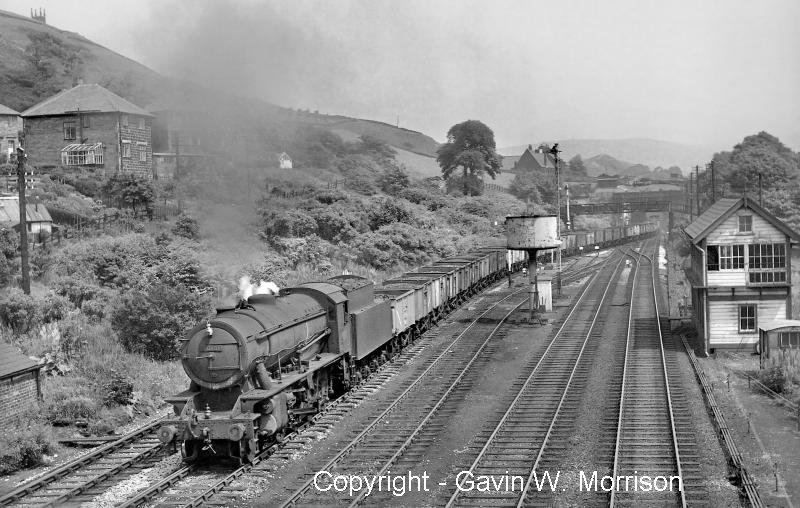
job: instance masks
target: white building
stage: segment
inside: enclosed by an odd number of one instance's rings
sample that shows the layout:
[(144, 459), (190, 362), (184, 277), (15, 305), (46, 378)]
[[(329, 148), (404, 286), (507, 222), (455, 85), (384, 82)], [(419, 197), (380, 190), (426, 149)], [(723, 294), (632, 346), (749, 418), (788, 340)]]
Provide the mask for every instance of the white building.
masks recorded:
[(753, 349), (759, 338), (759, 323), (791, 318), (791, 246), (800, 242), (800, 235), (749, 198), (726, 198), (716, 202), (684, 229), (691, 248), (691, 268), (687, 273), (692, 289), (692, 305), (697, 333), (707, 352), (713, 352), (716, 348)]

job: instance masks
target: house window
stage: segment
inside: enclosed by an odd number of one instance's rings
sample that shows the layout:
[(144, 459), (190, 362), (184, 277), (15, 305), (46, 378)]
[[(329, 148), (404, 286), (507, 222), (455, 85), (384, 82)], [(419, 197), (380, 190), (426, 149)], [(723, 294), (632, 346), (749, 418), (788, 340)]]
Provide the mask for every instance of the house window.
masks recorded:
[(743, 215), (739, 217), (739, 232), (748, 233), (752, 233), (752, 215)]
[(76, 121), (64, 121), (63, 125), (64, 137), (65, 140), (76, 140)]
[(122, 157), (129, 158), (131, 157), (131, 146), (130, 141), (126, 140), (122, 140)]
[(121, 124), (126, 127), (129, 125), (129, 119), (128, 115), (124, 114), (122, 115), (121, 116)]
[(82, 115), (81, 119), (83, 128), (90, 128), (91, 124), (89, 115)]
[(137, 146), (139, 155), (139, 162), (146, 162), (147, 160), (147, 143), (137, 142)]
[(748, 246), (749, 266), (750, 269), (761, 269), (786, 268), (786, 251), (785, 244), (753, 244)]
[(144, 129), (146, 128), (145, 118), (144, 117), (140, 117), (138, 123), (138, 128), (143, 130)]
[(719, 252), (719, 269), (723, 270), (740, 269), (744, 268), (744, 245), (723, 245), (718, 246)]
[(783, 349), (788, 348), (792, 348), (796, 349), (800, 348), (800, 332), (780, 332), (778, 335), (778, 347)]
[(756, 333), (757, 313), (756, 304), (739, 305), (739, 333)]

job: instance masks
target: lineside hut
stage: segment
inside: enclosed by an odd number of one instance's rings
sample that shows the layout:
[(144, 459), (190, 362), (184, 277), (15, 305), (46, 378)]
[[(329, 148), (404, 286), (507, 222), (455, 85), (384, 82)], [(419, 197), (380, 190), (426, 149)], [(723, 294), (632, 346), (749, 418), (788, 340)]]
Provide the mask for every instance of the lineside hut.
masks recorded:
[(800, 320), (778, 319), (759, 325), (759, 337), (758, 350), (760, 354), (760, 367), (764, 368), (772, 365), (791, 366), (800, 366)]
[(706, 352), (714, 352), (717, 348), (754, 350), (759, 339), (759, 324), (774, 320), (791, 318), (791, 246), (800, 242), (800, 235), (751, 199), (744, 197), (719, 199), (684, 229), (691, 251), (691, 269), (686, 272), (692, 287), (693, 320), (700, 340)]
[(41, 389), (39, 372), (41, 366), (36, 362), (21, 354), (17, 348), (8, 343), (0, 342), (0, 426), (5, 426), (18, 415), (23, 413), (31, 407), (31, 403), (41, 398)]

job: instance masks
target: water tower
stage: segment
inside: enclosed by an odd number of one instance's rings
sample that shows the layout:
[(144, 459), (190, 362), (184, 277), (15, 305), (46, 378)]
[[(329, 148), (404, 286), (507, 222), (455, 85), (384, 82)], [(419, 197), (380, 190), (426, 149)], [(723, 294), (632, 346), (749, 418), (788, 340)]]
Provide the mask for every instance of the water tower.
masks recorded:
[(538, 251), (558, 248), (561, 243), (557, 235), (557, 215), (529, 215), (527, 216), (515, 216), (506, 218), (506, 226), (507, 246), (508, 250), (525, 250), (528, 255), (528, 274), (531, 285), (530, 296), (530, 310), (529, 319), (532, 323), (539, 306), (539, 297), (537, 263)]

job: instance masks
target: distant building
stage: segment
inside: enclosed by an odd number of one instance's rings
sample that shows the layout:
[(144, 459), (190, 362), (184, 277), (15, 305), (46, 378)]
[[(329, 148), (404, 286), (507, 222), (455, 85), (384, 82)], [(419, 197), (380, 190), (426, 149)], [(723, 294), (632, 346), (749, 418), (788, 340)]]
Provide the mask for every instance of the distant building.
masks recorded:
[(240, 126), (230, 115), (224, 105), (209, 103), (209, 98), (188, 92), (183, 95), (152, 104), (147, 108), (154, 113), (152, 135), (154, 154), (154, 169), (155, 179), (169, 179), (192, 172), (202, 165), (220, 160), (225, 154), (246, 152), (237, 144), (242, 136)]
[(24, 355), (14, 346), (4, 342), (0, 342), (0, 426), (6, 427), (12, 420), (30, 408), (32, 402), (41, 398), (40, 371), (40, 365)]
[(45, 9), (40, 8), (38, 9), (33, 9), (32, 7), (30, 17), (35, 21), (40, 22), (38, 23), (46, 24), (46, 14)]
[(23, 122), (19, 112), (0, 104), (0, 163), (6, 163), (15, 161), (13, 155), (19, 145), (19, 134), (23, 129)]
[(135, 175), (144, 178), (152, 178), (153, 172), (151, 133), (152, 114), (96, 84), (82, 84), (47, 99), (23, 112), (26, 151), (28, 155), (28, 162), (38, 167), (79, 166), (99, 169), (108, 176), (119, 173)]
[[(46, 207), (37, 201), (32, 202), (28, 201), (26, 204), (26, 220), (27, 230), (30, 236), (30, 240), (37, 241), (41, 241), (50, 236), (52, 232), (52, 219)], [(16, 196), (0, 196), (0, 227), (13, 228), (17, 229), (20, 223), (19, 204), (19, 198)]]
[(292, 161), (290, 157), (286, 152), (282, 152), (278, 157), (280, 169), (292, 169)]
[[(548, 153), (540, 152), (533, 148), (531, 144), (526, 149), (512, 167), (510, 172), (520, 174), (534, 171), (543, 173), (548, 176), (554, 176), (555, 172), (555, 161), (552, 155)], [(561, 166), (563, 170), (563, 160)]]
[(609, 175), (604, 173), (596, 176), (597, 187), (603, 189), (614, 188), (622, 184), (622, 178), (618, 175)]
[(693, 318), (697, 333), (706, 350), (712, 352), (718, 348), (752, 349), (759, 339), (758, 329), (762, 323), (791, 318), (792, 298), (791, 246), (800, 242), (800, 235), (756, 203), (746, 198), (721, 198), (684, 229), (691, 248), (691, 269), (686, 273), (692, 287)]

